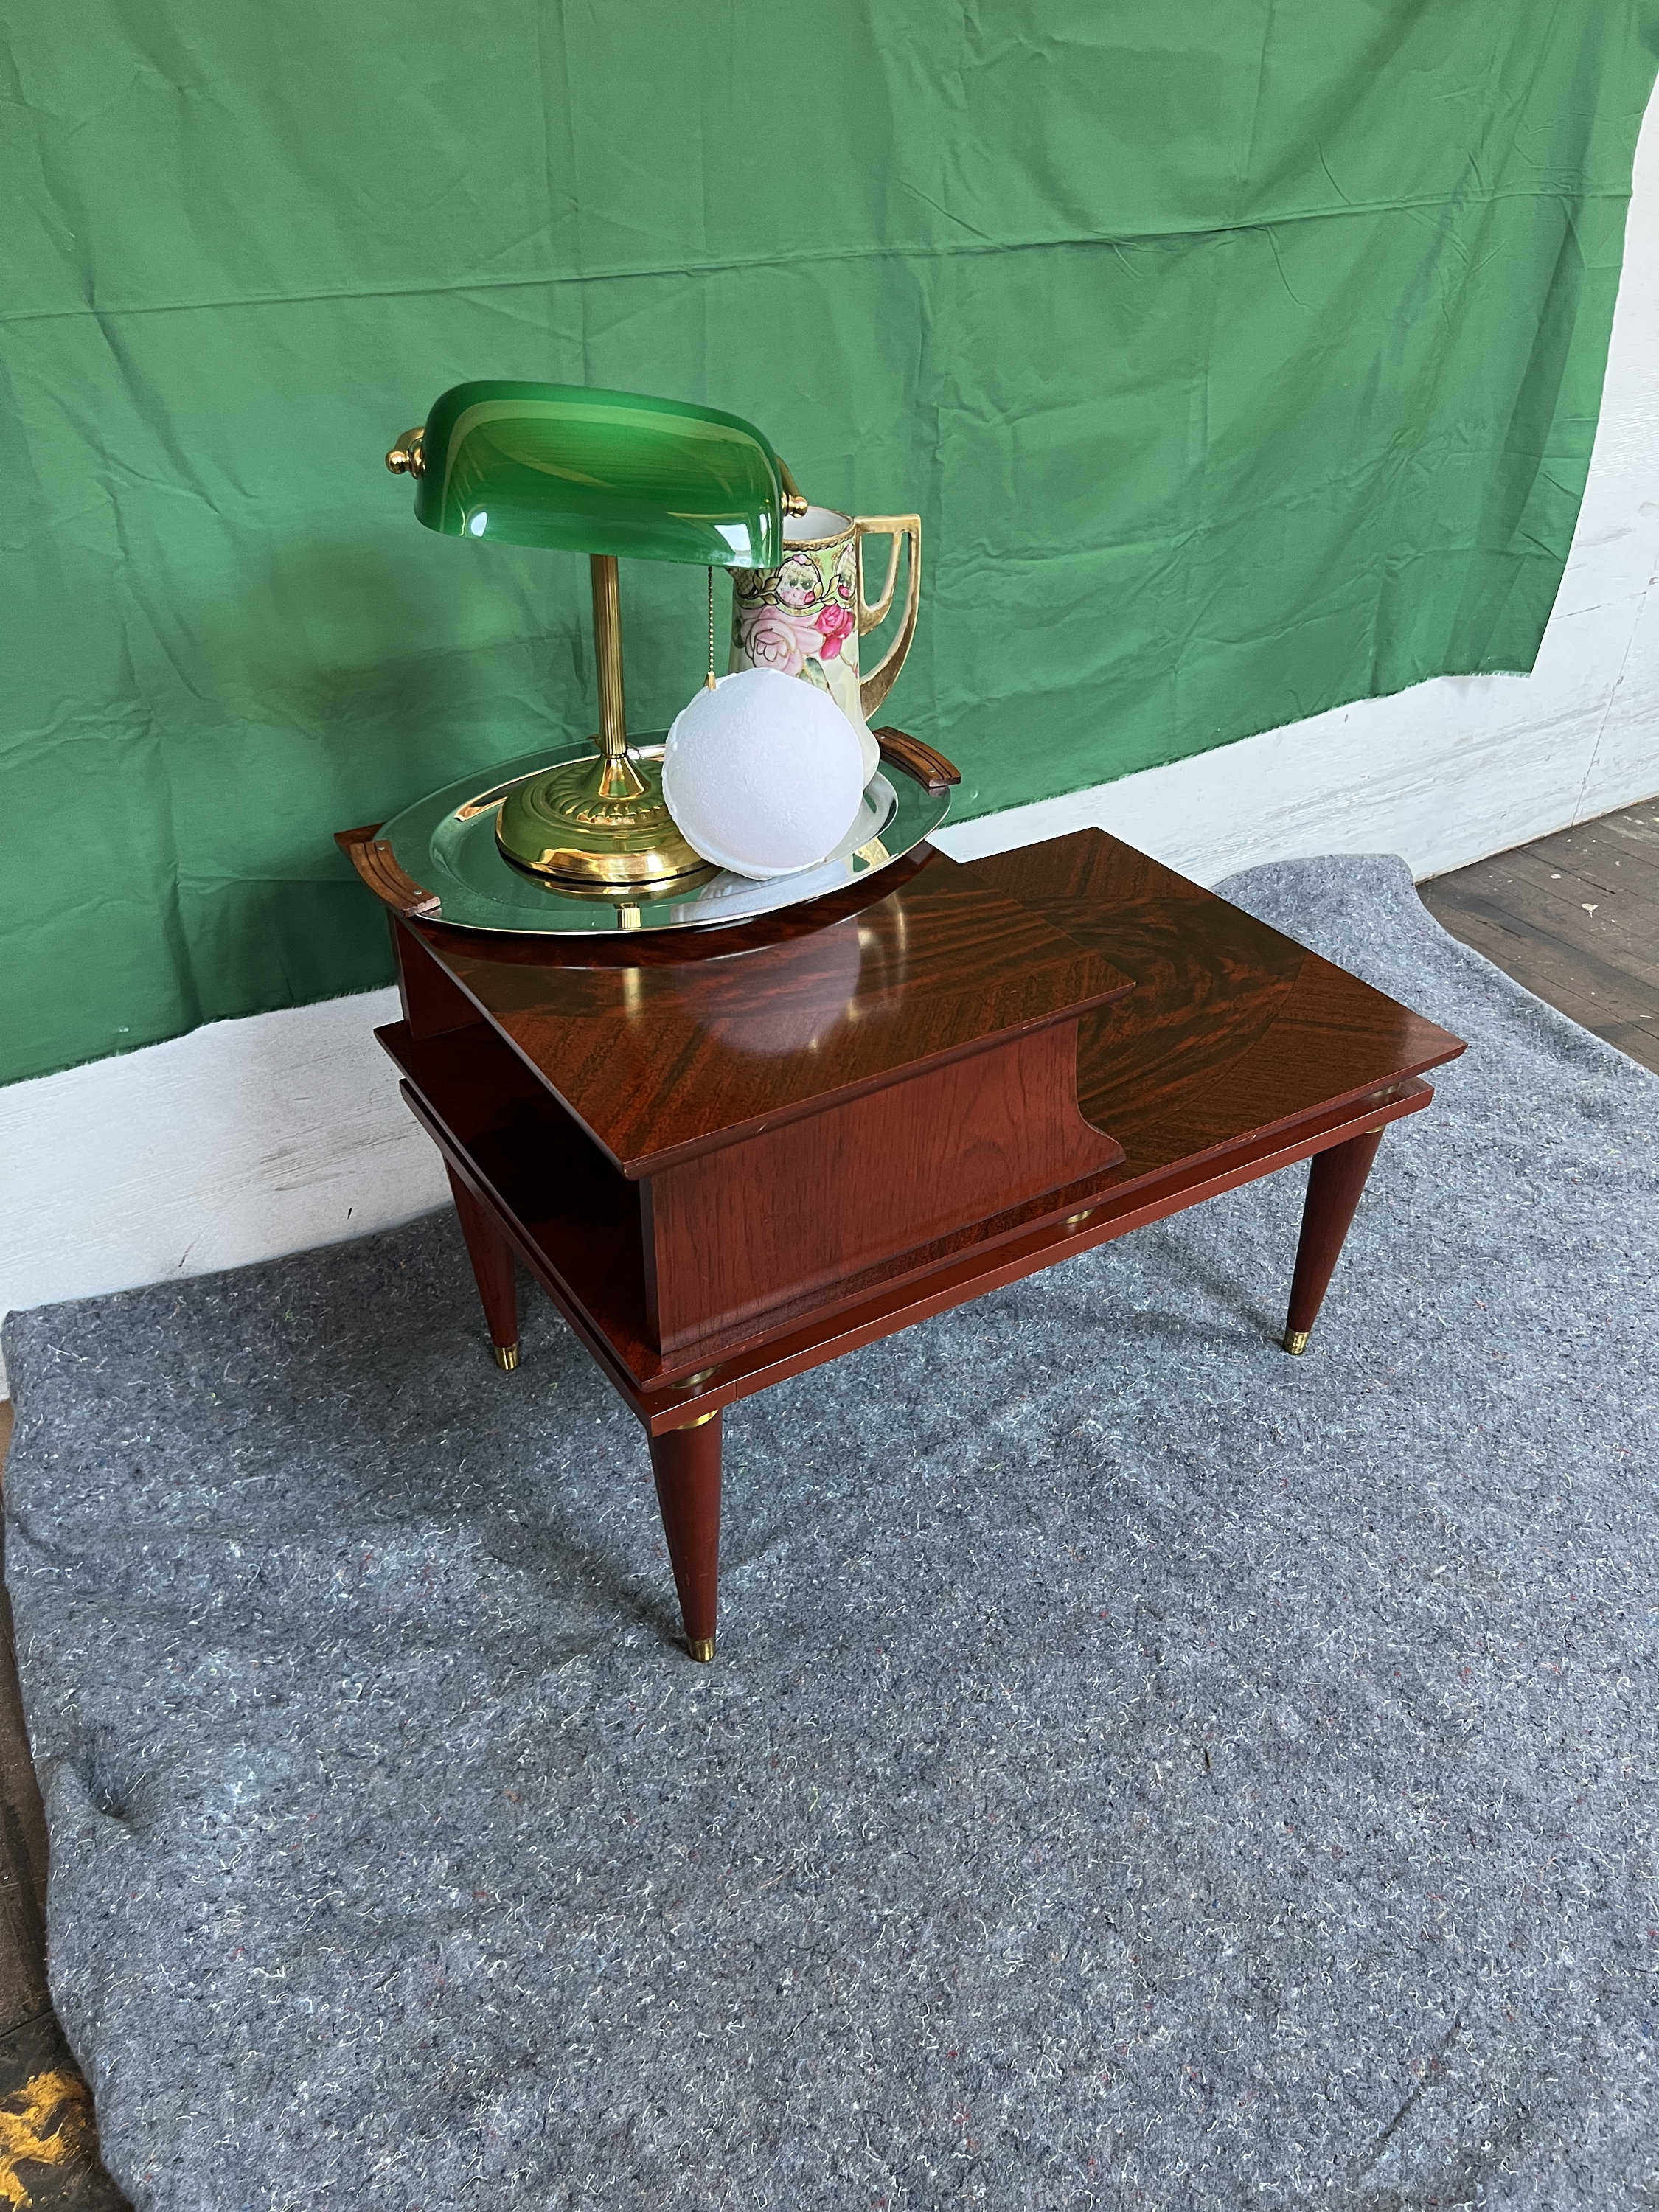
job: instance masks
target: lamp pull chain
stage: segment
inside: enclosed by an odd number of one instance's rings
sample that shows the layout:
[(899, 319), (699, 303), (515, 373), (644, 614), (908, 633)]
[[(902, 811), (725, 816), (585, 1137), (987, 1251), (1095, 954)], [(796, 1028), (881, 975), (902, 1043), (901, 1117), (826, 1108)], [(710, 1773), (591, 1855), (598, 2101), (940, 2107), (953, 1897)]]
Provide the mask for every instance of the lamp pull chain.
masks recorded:
[(710, 691), (716, 690), (715, 653), (714, 570), (711, 565), (708, 570), (708, 667), (704, 687)]

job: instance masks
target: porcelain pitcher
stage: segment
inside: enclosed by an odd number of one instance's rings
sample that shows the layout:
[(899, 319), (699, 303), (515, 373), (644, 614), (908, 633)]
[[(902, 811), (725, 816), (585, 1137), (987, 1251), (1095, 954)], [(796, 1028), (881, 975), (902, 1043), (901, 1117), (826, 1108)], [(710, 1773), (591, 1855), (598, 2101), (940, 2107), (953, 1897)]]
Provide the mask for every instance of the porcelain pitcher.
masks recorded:
[[(784, 520), (785, 558), (775, 569), (732, 571), (733, 617), (729, 667), (732, 673), (755, 666), (798, 676), (827, 691), (857, 727), (862, 730), (896, 680), (914, 637), (920, 591), (920, 517), (915, 515), (855, 518), (821, 507), (808, 507), (805, 514)], [(860, 675), (860, 640), (884, 618), (894, 599), (901, 547), (909, 545), (906, 602), (899, 631), (876, 667)], [(875, 600), (866, 596), (862, 542), (867, 536), (888, 537), (890, 545), (884, 583)]]

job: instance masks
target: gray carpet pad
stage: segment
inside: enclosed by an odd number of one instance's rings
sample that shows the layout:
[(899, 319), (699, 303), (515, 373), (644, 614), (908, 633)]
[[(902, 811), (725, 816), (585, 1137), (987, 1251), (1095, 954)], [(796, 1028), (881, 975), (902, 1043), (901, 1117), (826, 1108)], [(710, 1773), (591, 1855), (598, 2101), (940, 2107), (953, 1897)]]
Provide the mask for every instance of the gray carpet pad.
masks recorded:
[(140, 2208), (670, 2208), (921, 2212), (922, 2208), (1626, 2207), (1656, 2203), (1656, 1899), (1655, 1080), (1442, 934), (1395, 860), (1341, 859), (1255, 871), (1232, 894), (1470, 1039), (1434, 1106), (1389, 1136), (1307, 1358), (1278, 1349), (1304, 1176), (1292, 1170), (775, 1389), (729, 1415), (720, 1658), (704, 1670), (683, 1657), (641, 1437), (545, 1304), (529, 1298), (523, 1368), (495, 1375), (452, 1218), (251, 1269), (13, 1317), (5, 1341), (21, 1413), (7, 1491), (8, 1561), (27, 1708), (52, 1826), (52, 1986), (95, 2093), (108, 2166)]

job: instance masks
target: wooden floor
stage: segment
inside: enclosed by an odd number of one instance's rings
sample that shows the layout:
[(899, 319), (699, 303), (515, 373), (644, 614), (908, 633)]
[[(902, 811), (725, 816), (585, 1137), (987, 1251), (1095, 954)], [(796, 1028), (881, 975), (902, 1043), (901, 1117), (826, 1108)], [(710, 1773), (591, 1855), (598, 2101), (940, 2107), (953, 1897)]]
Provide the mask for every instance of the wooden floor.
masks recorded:
[[(1419, 886), (1425, 902), (1443, 925), (1542, 998), (1650, 1067), (1659, 1072), (1659, 799), (1571, 829)], [(125, 2203), (98, 2163), (89, 2100), (52, 2012), (45, 1975), (45, 1828), (19, 1704), (9, 1607), (0, 1593), (0, 2206), (35, 2207), (41, 2212), (119, 2212)], [(0, 1401), (0, 1472), (10, 1436), (11, 1407)]]
[(1425, 904), (1446, 928), (1548, 1002), (1649, 1067), (1659, 1073), (1659, 802), (1658, 799), (1559, 833), (1419, 886)]

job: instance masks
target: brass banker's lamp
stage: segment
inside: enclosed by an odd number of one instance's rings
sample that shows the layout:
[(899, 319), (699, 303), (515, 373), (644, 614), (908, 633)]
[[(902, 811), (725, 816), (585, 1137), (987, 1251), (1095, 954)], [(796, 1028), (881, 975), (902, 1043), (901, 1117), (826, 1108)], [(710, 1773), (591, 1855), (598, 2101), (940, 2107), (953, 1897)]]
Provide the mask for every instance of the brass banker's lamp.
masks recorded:
[(599, 718), (597, 754), (553, 767), (513, 789), (498, 817), (497, 838), (509, 857), (567, 890), (596, 896), (665, 887), (707, 866), (677, 830), (662, 797), (659, 764), (630, 753), (626, 733), (617, 561), (619, 555), (728, 568), (767, 569), (783, 560), (782, 515), (806, 511), (788, 471), (758, 428), (734, 416), (699, 406), (611, 391), (544, 383), (486, 381), (460, 384), (441, 395), (421, 428), (405, 434), (386, 457), (387, 468), (416, 479), (416, 519), (441, 533), (588, 553), (591, 560)]

